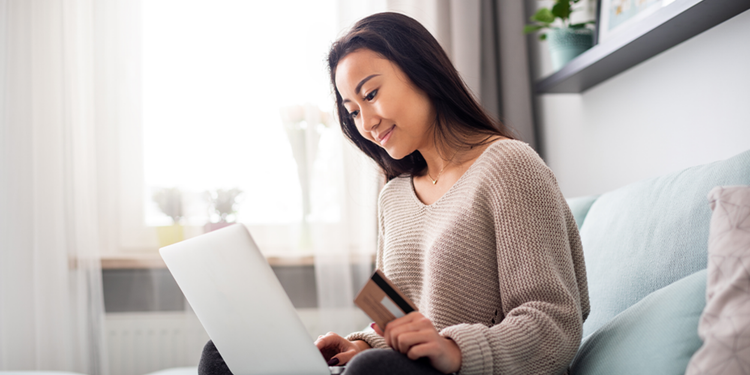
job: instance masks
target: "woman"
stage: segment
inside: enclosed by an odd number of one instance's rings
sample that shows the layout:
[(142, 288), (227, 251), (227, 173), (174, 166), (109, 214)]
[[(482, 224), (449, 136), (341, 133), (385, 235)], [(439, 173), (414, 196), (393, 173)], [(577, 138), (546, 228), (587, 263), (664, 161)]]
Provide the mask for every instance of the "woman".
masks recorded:
[[(328, 60), (340, 123), (347, 137), (382, 168), (389, 181), (379, 197), (379, 246), (376, 264), (420, 309), (382, 327), (341, 337), (331, 332), (315, 341), (330, 363), (349, 363), (346, 372), (357, 374), (363, 368), (376, 373), (375, 365), (389, 371), (420, 357), (438, 372), (548, 374), (564, 372), (580, 344), (583, 322), (589, 311), (582, 250), (576, 224), (550, 170), (529, 146), (513, 139), (506, 127), (491, 120), (468, 91), (444, 51), (426, 29), (409, 17), (393, 13), (382, 13), (365, 18), (332, 46)], [(369, 347), (394, 349), (367, 353)]]
[(510, 131), (490, 118), (472, 96), (441, 47), (425, 28), (409, 17), (393, 13), (379, 13), (360, 20), (351, 31), (333, 44), (328, 60), (339, 120), (344, 134), (382, 168), (388, 181), (379, 198), (379, 241), (376, 264), (420, 310), (390, 322), (386, 327), (376, 327), (342, 337), (332, 332), (318, 338), (315, 343), (330, 365), (347, 364), (346, 374), (431, 374), (459, 372), (463, 374), (563, 374), (580, 344), (583, 323), (589, 311), (583, 254), (576, 224), (550, 170), (527, 144), (513, 139)]

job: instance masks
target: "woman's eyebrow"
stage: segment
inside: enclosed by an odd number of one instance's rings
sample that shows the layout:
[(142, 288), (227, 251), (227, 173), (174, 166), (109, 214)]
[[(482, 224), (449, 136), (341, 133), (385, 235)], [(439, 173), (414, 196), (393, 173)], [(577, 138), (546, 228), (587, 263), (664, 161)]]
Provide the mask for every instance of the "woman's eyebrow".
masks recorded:
[[(381, 75), (379, 74), (373, 74), (369, 76), (368, 76), (363, 79), (356, 85), (355, 90), (355, 94), (359, 95), (359, 93), (363, 85), (369, 80), (375, 77)], [(351, 101), (350, 99), (346, 99), (341, 103), (347, 103)]]

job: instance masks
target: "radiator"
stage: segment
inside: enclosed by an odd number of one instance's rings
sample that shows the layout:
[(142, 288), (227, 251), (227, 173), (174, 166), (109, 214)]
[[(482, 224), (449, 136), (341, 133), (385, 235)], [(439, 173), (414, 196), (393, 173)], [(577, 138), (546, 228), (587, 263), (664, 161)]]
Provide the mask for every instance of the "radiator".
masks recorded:
[[(210, 339), (194, 314), (181, 312), (140, 312), (138, 313), (106, 313), (106, 324), (108, 355), (110, 375), (142, 375), (161, 370), (178, 367), (197, 366), (203, 346)], [(312, 340), (328, 331), (335, 331), (343, 334), (368, 327), (369, 319), (361, 311), (355, 308), (327, 309), (322, 312), (314, 308), (304, 308), (297, 311)]]
[(143, 375), (152, 372), (175, 367), (197, 366), (203, 346), (209, 339), (202, 326), (193, 314), (180, 312), (162, 312), (152, 313), (110, 313), (106, 314), (105, 324), (108, 352), (110, 375)]

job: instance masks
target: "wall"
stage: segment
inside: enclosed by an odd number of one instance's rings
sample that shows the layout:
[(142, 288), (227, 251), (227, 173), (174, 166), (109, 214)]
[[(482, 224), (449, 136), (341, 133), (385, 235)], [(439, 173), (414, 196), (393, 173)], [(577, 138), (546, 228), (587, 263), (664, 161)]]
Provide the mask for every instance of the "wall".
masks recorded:
[[(580, 94), (548, 94), (537, 97), (537, 122), (541, 135), (543, 157), (556, 175), (563, 193), (568, 197), (603, 193), (632, 182), (693, 166), (727, 158), (750, 148), (750, 11), (746, 11)], [(551, 73), (544, 43), (532, 44), (532, 54), (537, 53), (536, 65), (532, 67), (535, 80)]]

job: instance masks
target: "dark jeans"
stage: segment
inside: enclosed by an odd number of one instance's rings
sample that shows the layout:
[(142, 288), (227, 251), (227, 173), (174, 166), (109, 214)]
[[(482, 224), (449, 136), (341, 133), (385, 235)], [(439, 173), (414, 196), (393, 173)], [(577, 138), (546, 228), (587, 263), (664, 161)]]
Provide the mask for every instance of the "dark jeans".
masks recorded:
[[(358, 354), (346, 365), (346, 369), (343, 375), (378, 375), (382, 374), (395, 375), (435, 375), (442, 374), (431, 366), (426, 358), (415, 361), (411, 360), (404, 355), (395, 351), (387, 349), (370, 349)], [(211, 340), (205, 346), (203, 350), (198, 368), (198, 375), (233, 375)]]

